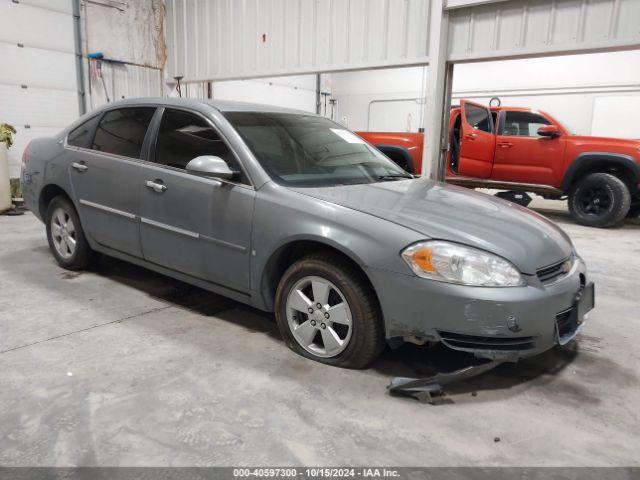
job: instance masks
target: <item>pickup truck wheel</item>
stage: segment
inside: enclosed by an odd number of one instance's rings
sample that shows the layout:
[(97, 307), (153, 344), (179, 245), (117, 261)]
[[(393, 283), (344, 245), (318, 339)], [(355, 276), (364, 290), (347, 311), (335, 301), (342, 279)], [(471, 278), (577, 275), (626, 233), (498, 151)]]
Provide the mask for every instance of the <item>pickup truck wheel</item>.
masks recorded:
[(95, 258), (97, 254), (90, 248), (83, 231), (79, 217), (72, 203), (65, 196), (56, 196), (49, 204), (45, 216), (46, 232), (50, 249), (55, 259), (60, 266), (69, 270), (81, 270), (87, 268)]
[(347, 368), (364, 368), (377, 358), (384, 346), (384, 342), (381, 313), (374, 293), (356, 269), (346, 264), (339, 256), (329, 253), (316, 253), (303, 258), (287, 269), (280, 282), (276, 294), (276, 319), (281, 333), (287, 345), (298, 354), (322, 363)]
[(618, 178), (608, 173), (592, 173), (575, 184), (569, 194), (569, 211), (577, 223), (588, 226), (605, 228), (614, 226), (622, 222), (629, 210), (631, 202), (631, 197), (628, 187)]
[(640, 198), (636, 197), (634, 202), (633, 200), (630, 208), (627, 214), (627, 218), (631, 218), (634, 219), (640, 217)]

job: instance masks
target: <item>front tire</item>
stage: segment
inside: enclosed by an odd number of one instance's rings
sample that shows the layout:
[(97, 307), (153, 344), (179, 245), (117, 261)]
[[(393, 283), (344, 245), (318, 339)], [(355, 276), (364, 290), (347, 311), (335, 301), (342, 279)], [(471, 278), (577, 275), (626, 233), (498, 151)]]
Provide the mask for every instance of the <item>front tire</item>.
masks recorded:
[(610, 174), (604, 173), (591, 173), (575, 184), (571, 189), (568, 200), (570, 213), (577, 223), (587, 226), (605, 228), (616, 226), (624, 220), (630, 208), (631, 202), (631, 196), (628, 188), (622, 180)]
[(640, 197), (636, 196), (632, 201), (630, 208), (627, 214), (627, 218), (633, 219), (637, 219), (640, 215)]
[(45, 216), (45, 221), (48, 241), (50, 249), (57, 263), (62, 267), (68, 270), (81, 270), (87, 268), (96, 257), (96, 253), (90, 248), (83, 231), (78, 214), (72, 203), (64, 196), (56, 196), (48, 205)]
[(381, 313), (375, 293), (356, 268), (348, 264), (340, 257), (331, 253), (316, 253), (303, 258), (288, 268), (281, 279), (276, 292), (276, 319), (281, 333), (287, 345), (298, 354), (325, 364), (347, 368), (364, 368), (376, 359), (384, 347), (384, 339)]

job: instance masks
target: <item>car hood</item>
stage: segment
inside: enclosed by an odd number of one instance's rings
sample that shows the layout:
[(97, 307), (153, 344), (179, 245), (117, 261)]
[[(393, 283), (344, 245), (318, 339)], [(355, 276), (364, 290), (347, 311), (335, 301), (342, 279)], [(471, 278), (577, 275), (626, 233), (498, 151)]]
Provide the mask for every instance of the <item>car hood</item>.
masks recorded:
[(292, 188), (296, 192), (372, 215), (416, 231), (428, 238), (447, 240), (468, 245), (494, 253), (511, 261), (525, 274), (535, 274), (537, 269), (563, 260), (570, 256), (573, 249), (571, 242), (564, 232), (544, 217), (532, 211), (498, 198), (466, 189), (425, 179), (413, 179), (369, 184), (311, 188)]

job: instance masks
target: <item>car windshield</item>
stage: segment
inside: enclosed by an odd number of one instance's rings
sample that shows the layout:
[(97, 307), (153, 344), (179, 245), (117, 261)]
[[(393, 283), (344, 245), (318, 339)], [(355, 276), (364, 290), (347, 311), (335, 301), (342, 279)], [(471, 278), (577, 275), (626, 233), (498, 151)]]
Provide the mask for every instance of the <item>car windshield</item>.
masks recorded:
[(244, 112), (228, 112), (224, 115), (235, 128), (266, 171), (278, 183), (291, 186), (307, 187), (328, 186), (369, 183), (394, 180), (412, 177), (377, 150), (352, 132), (327, 119), (312, 115), (281, 113)]

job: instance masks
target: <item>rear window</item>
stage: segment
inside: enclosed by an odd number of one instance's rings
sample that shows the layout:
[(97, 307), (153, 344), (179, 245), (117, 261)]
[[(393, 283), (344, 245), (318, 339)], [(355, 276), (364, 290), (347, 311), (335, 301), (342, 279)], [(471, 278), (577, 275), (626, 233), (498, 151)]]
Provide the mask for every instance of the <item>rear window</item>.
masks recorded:
[(134, 108), (125, 108), (108, 111), (101, 119), (96, 131), (92, 147), (92, 149), (103, 152), (133, 158), (139, 158), (148, 126), (155, 111), (154, 107), (136, 107)]
[(91, 145), (91, 137), (101, 116), (97, 115), (88, 120), (70, 132), (67, 138), (67, 144), (76, 147), (89, 148)]

